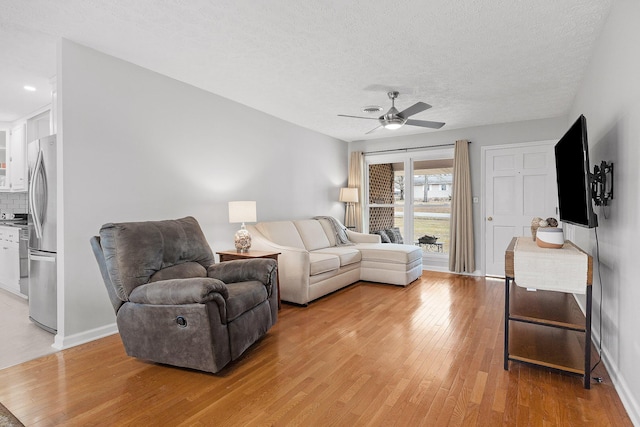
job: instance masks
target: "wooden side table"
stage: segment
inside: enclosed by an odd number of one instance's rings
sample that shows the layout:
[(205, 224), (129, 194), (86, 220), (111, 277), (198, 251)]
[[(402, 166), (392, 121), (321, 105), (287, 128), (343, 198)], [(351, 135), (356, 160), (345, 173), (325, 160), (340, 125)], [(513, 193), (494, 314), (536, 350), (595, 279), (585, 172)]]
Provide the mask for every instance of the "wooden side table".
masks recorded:
[[(243, 259), (257, 259), (261, 258), (272, 259), (278, 261), (278, 256), (282, 253), (278, 252), (251, 250), (247, 252), (239, 252), (235, 250), (229, 250), (223, 251), (216, 252), (221, 262)], [(278, 271), (276, 275), (278, 298), (278, 308), (281, 309), (281, 301), (279, 281), (279, 276)]]

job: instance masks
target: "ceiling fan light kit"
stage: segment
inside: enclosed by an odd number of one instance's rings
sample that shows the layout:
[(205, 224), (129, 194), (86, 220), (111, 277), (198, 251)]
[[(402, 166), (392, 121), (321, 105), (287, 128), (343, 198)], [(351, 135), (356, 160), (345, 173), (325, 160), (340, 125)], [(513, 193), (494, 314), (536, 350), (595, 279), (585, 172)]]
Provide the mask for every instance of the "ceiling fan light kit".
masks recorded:
[[(395, 100), (400, 93), (396, 91), (391, 91), (386, 94), (392, 102), (392, 106), (387, 113), (377, 118), (346, 115), (339, 114), (338, 116), (343, 117), (378, 120), (381, 125), (366, 133), (370, 133), (382, 127), (391, 130), (399, 129), (406, 124), (414, 126), (425, 127), (437, 129), (441, 128), (446, 123), (418, 120), (409, 120), (408, 118), (413, 115), (431, 108), (431, 106), (423, 102), (419, 102), (400, 112), (395, 107)], [(382, 111), (382, 108), (377, 106), (368, 106), (362, 108), (363, 112), (367, 112), (372, 113)]]
[(406, 119), (402, 119), (398, 118), (390, 117), (380, 121), (383, 127), (390, 130), (393, 130), (401, 128), (406, 122)]

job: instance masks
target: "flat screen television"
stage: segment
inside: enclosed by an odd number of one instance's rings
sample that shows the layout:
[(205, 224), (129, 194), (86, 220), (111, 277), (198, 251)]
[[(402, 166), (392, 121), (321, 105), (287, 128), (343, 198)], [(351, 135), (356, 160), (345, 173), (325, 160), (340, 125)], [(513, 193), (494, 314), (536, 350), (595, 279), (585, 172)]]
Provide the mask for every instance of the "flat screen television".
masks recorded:
[(590, 169), (586, 119), (582, 114), (555, 146), (555, 152), (559, 206), (559, 216), (561, 221), (584, 227), (591, 228), (597, 227), (597, 216), (593, 209), (591, 187)]

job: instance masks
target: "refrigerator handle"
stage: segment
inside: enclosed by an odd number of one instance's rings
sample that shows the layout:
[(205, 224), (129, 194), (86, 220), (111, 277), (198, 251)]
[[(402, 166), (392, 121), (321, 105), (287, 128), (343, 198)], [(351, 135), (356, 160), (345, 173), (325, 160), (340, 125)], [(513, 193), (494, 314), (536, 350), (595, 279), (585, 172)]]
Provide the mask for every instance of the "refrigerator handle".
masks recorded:
[(42, 169), (43, 155), (42, 150), (39, 150), (32, 175), (32, 178), (29, 184), (29, 206), (33, 216), (33, 222), (36, 235), (38, 239), (42, 239), (42, 220), (40, 217), (39, 207), (36, 202), (36, 183), (41, 174)]
[(56, 261), (55, 257), (49, 256), (43, 256), (31, 254), (29, 254), (29, 259), (35, 261), (53, 262), (57, 262)]

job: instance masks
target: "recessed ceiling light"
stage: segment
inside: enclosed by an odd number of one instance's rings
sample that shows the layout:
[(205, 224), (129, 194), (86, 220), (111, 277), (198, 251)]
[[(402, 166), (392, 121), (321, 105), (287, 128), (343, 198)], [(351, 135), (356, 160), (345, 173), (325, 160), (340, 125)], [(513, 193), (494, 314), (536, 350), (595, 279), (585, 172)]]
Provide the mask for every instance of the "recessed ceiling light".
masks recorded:
[(362, 111), (368, 113), (376, 113), (382, 111), (383, 109), (382, 107), (375, 105), (372, 105), (368, 106), (362, 107)]
[(30, 91), (31, 92), (36, 91), (36, 88), (32, 86), (26, 85), (25, 84), (24, 88), (26, 91)]

